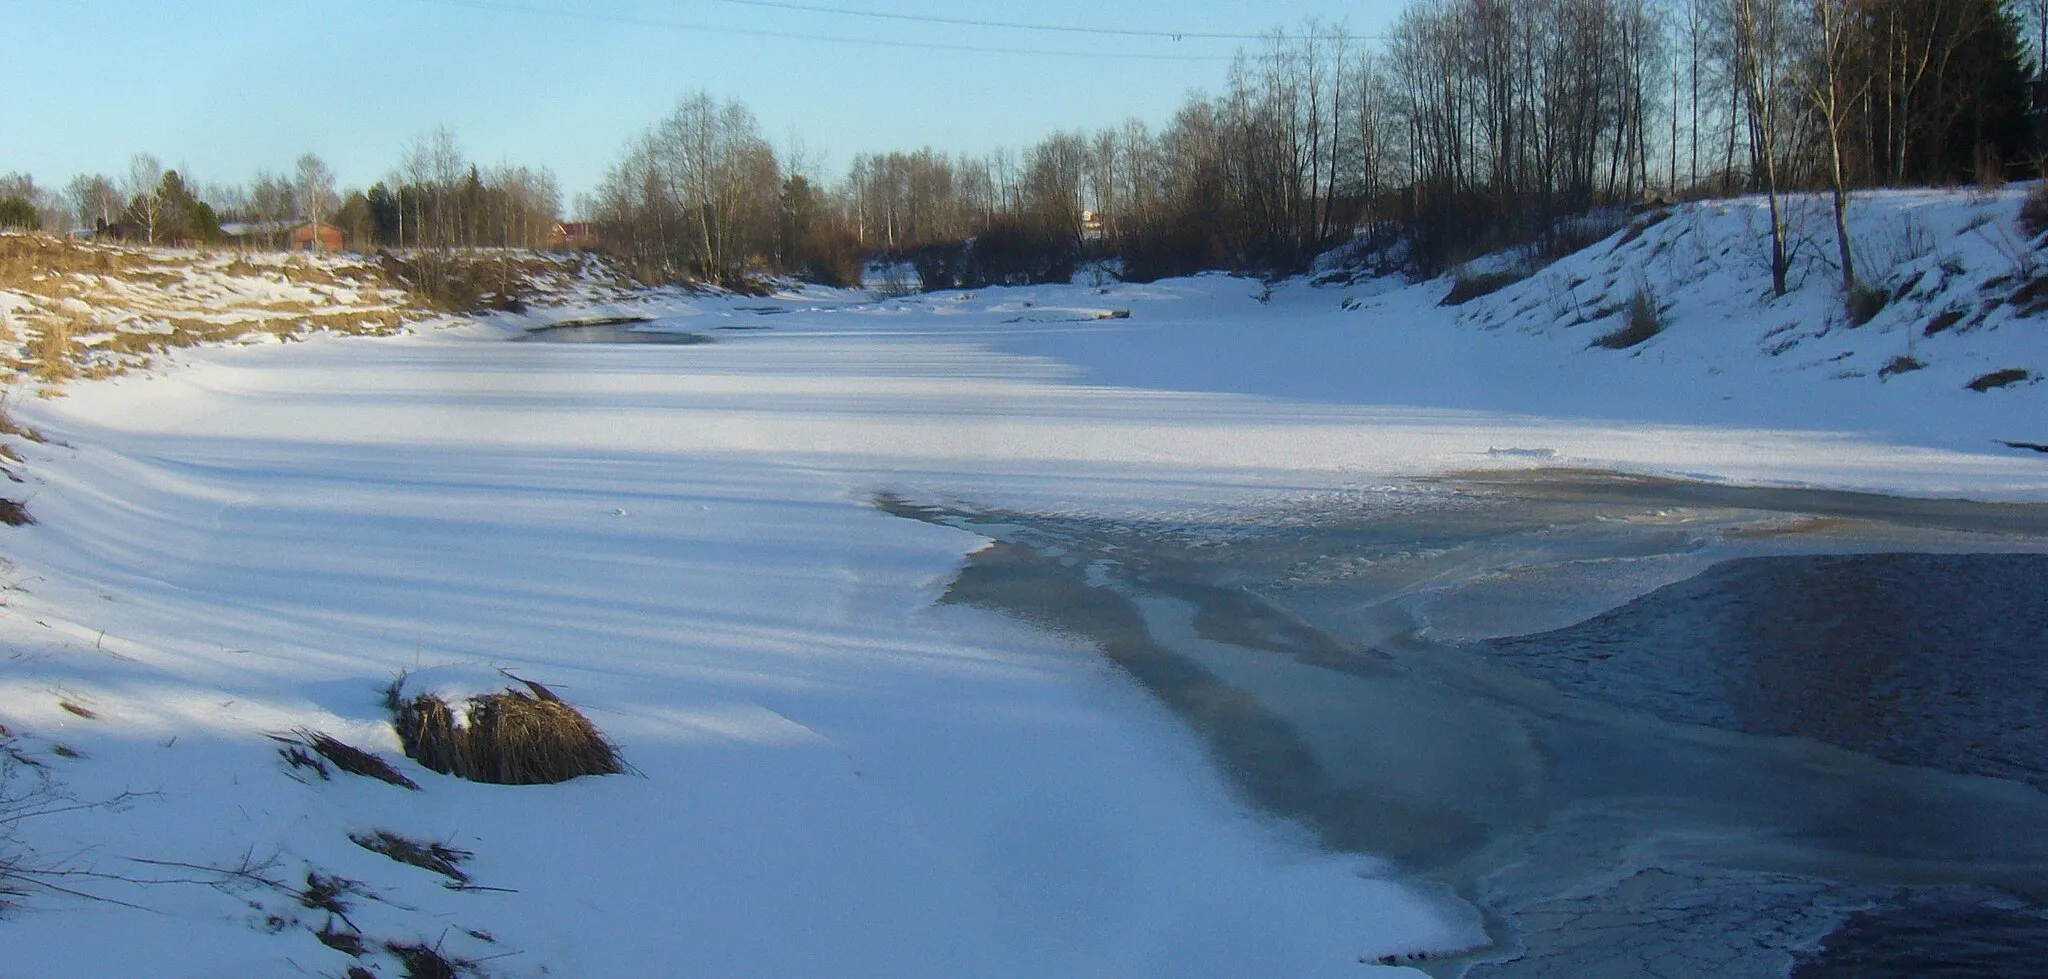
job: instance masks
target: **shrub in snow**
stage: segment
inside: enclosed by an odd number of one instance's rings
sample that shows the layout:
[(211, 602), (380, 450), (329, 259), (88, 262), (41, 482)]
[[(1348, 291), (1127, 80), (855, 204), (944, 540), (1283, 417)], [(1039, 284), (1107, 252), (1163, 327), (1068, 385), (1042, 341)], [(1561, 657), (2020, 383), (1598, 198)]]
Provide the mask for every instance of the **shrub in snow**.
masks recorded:
[(457, 692), (433, 689), (408, 694), (408, 676), (402, 676), (388, 689), (387, 702), (406, 754), (430, 770), (474, 781), (498, 784), (552, 784), (585, 775), (617, 774), (627, 770), (613, 745), (586, 718), (539, 683), (511, 677), (526, 690), (506, 688), (488, 692)]
[(1886, 289), (1857, 281), (1846, 293), (1844, 299), (1846, 312), (1852, 325), (1861, 326), (1870, 322), (1885, 308), (1891, 297)]
[(1661, 333), (1664, 327), (1655, 302), (1648, 289), (1639, 287), (1631, 298), (1627, 311), (1627, 318), (1623, 326), (1594, 340), (1592, 346), (1608, 349), (1620, 350), (1636, 346)]

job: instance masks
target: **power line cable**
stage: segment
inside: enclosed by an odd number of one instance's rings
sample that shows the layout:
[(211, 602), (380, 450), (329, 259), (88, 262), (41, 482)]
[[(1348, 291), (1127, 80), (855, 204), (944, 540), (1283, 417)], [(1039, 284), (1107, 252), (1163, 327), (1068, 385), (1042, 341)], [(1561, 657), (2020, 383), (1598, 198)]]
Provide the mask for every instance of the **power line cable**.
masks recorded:
[(850, 10), (785, 0), (716, 0), (723, 3), (753, 7), (889, 20), (985, 28), (1096, 35), (1166, 39), (1177, 41), (1185, 39), (1257, 41), (1277, 37), (1283, 40), (1301, 40), (1306, 36), (1283, 33), (1263, 33), (1178, 31), (1151, 29), (1130, 29), (1043, 24), (877, 11)]
[(1194, 62), (1223, 62), (1231, 60), (1230, 56), (1023, 48), (882, 39), (710, 25), (588, 10), (571, 10), (491, 0), (414, 0), (416, 2), (499, 12), (515, 13), (674, 30), (790, 40), (801, 40), (907, 49), (1055, 57)]

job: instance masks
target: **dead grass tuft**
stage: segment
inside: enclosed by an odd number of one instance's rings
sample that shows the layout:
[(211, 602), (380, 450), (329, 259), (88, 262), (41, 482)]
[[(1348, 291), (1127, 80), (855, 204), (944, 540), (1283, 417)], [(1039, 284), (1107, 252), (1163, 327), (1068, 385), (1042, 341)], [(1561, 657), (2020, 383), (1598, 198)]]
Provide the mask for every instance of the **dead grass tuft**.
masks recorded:
[(432, 842), (422, 842), (382, 829), (371, 832), (350, 834), (349, 839), (360, 847), (386, 856), (395, 861), (437, 873), (458, 884), (467, 884), (470, 877), (458, 866), (471, 858), (473, 853)]
[(1970, 390), (1981, 393), (2031, 380), (2035, 377), (2029, 369), (2009, 368), (1987, 373), (1972, 380), (1966, 387)]
[(384, 949), (397, 958), (404, 969), (405, 979), (457, 979), (462, 971), (474, 971), (475, 963), (446, 956), (439, 949), (420, 943), (403, 944), (395, 942), (385, 942)]
[(355, 881), (310, 870), (306, 874), (304, 887), (298, 891), (299, 904), (308, 909), (325, 911), (343, 919), (352, 906), (343, 897), (358, 893), (360, 885)]
[(315, 937), (328, 947), (354, 957), (361, 957), (366, 952), (367, 947), (361, 935), (352, 931), (339, 930), (330, 926), (314, 933)]
[(1627, 319), (1623, 326), (1594, 340), (1590, 346), (1604, 349), (1619, 350), (1635, 347), (1658, 335), (1664, 328), (1657, 305), (1647, 289), (1639, 288), (1632, 297), (1627, 309)]
[(1518, 269), (1487, 273), (1469, 274), (1461, 272), (1455, 277), (1452, 288), (1439, 305), (1449, 307), (1460, 306), (1520, 282), (1530, 277), (1530, 273)]
[(1923, 336), (1932, 337), (1955, 326), (1963, 320), (1968, 314), (1968, 310), (1957, 308), (1950, 308), (1937, 315), (1926, 324), (1923, 330)]
[(2048, 311), (2048, 277), (2036, 276), (2024, 278), (2007, 301), (2018, 309), (2016, 315), (2023, 318), (2039, 316)]
[(74, 376), (71, 333), (70, 325), (65, 319), (50, 317), (33, 326), (26, 351), (32, 362), (32, 373), (39, 379), (46, 381), (60, 381)]
[[(373, 778), (417, 792), (419, 786), (377, 755), (354, 747), (325, 734), (308, 729), (298, 729), (290, 736), (270, 735), (272, 739), (286, 744), (309, 748), (327, 762), (348, 773)], [(304, 763), (288, 754), (286, 759), (298, 767)]]
[(1858, 282), (1848, 289), (1844, 295), (1844, 309), (1852, 326), (1862, 326), (1867, 324), (1883, 311), (1891, 299), (1890, 291), (1880, 287)]
[(556, 783), (586, 775), (618, 774), (627, 771), (615, 747), (586, 718), (539, 683), (518, 679), (528, 690), (508, 690), (472, 699), (466, 705), (466, 723), (458, 724), (451, 706), (433, 694), (420, 694), (407, 701), (401, 700), (400, 679), (392, 688), (387, 699), (395, 713), (395, 724), (407, 755), (431, 770), (478, 782), (515, 785)]
[(6, 410), (4, 403), (0, 403), (0, 435), (8, 435), (22, 438), (30, 442), (41, 443), (45, 441), (44, 435), (34, 429), (19, 425)]
[(280, 755), (293, 770), (309, 769), (323, 781), (331, 779), (331, 773), (326, 763), (308, 751), (305, 747), (295, 742), (278, 750)]
[(1927, 365), (1912, 355), (1900, 355), (1894, 357), (1879, 369), (1878, 374), (1880, 379), (1884, 379), (1901, 374), (1924, 369)]

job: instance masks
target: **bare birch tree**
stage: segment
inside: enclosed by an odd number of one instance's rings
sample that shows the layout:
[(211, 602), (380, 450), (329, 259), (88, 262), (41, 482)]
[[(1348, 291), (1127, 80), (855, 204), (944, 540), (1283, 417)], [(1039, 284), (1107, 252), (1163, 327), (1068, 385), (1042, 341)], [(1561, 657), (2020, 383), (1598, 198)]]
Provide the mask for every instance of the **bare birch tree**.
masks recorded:
[(125, 189), (129, 200), (129, 212), (137, 218), (147, 244), (156, 245), (164, 212), (162, 197), (158, 191), (164, 172), (161, 162), (150, 154), (135, 154), (130, 160)]
[[(1822, 124), (1828, 144), (1829, 179), (1843, 290), (1849, 293), (1857, 284), (1856, 267), (1846, 219), (1848, 184), (1844, 155), (1845, 130), (1851, 108), (1858, 103), (1869, 86), (1867, 76), (1853, 79), (1850, 63), (1853, 51), (1852, 31), (1856, 0), (1811, 0), (1811, 64), (1807, 94)], [(1860, 80), (1862, 91), (1856, 89)]]
[(311, 245), (315, 251), (325, 248), (317, 229), (331, 216), (338, 205), (333, 172), (319, 156), (310, 152), (301, 155), (295, 163), (294, 182), (299, 204), (304, 213), (303, 217), (315, 227)]
[(1780, 152), (1786, 129), (1787, 94), (1792, 82), (1792, 62), (1797, 23), (1789, 0), (1725, 0), (1733, 74), (1739, 81), (1744, 109), (1752, 141), (1753, 170), (1761, 177), (1767, 197), (1770, 226), (1771, 262), (1774, 295), (1783, 296), (1788, 290), (1789, 257), (1787, 251), (1785, 222), (1781, 207)]

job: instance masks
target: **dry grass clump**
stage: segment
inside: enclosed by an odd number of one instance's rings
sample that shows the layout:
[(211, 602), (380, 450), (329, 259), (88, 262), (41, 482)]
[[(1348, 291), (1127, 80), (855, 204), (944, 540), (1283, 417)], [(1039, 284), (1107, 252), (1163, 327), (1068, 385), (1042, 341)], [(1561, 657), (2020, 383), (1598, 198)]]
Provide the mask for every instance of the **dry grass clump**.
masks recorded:
[(346, 920), (346, 914), (353, 907), (344, 897), (360, 894), (361, 883), (336, 876), (323, 874), (315, 870), (308, 870), (305, 879), (305, 886), (297, 892), (298, 901), (302, 907), (312, 910), (322, 910)]
[(627, 770), (614, 745), (583, 716), (539, 683), (518, 679), (527, 691), (510, 689), (472, 698), (464, 705), (467, 723), (457, 724), (452, 707), (431, 692), (404, 699), (400, 691), (402, 676), (389, 690), (387, 700), (407, 755), (431, 770), (478, 782), (516, 785), (557, 783), (585, 775), (619, 774)]
[(1657, 305), (1647, 289), (1639, 288), (1631, 298), (1627, 311), (1627, 319), (1623, 326), (1594, 340), (1590, 346), (1604, 349), (1619, 350), (1631, 348), (1645, 342), (1661, 333), (1664, 328)]
[(1878, 376), (1882, 379), (1923, 369), (1928, 365), (1912, 355), (1908, 354), (1894, 357), (1879, 369)]
[(325, 779), (325, 768), (305, 755), (303, 749), (309, 748), (322, 759), (345, 772), (375, 779), (417, 792), (419, 786), (377, 755), (354, 747), (325, 734), (307, 729), (297, 729), (292, 736), (270, 735), (272, 739), (288, 745), (279, 751), (293, 767), (312, 767)]
[(470, 878), (458, 865), (472, 858), (473, 853), (432, 842), (422, 842), (382, 829), (373, 832), (349, 834), (350, 840), (360, 847), (386, 856), (395, 861), (430, 871), (441, 875), (458, 885), (467, 884)]
[(404, 970), (405, 979), (457, 979), (461, 973), (474, 971), (476, 963), (449, 957), (437, 948), (420, 943), (409, 943), (385, 942), (384, 949), (398, 960)]
[(1932, 337), (1957, 325), (1968, 315), (1968, 311), (1960, 308), (1950, 308), (1937, 315), (1927, 323), (1922, 332), (1924, 336)]
[(1530, 273), (1522, 270), (1505, 270), (1493, 272), (1468, 274), (1462, 271), (1455, 276), (1452, 289), (1438, 305), (1449, 307), (1460, 306), (1520, 282), (1530, 277)]
[(4, 402), (0, 402), (0, 435), (5, 435), (19, 437), (32, 442), (41, 443), (45, 441), (44, 436), (34, 429), (21, 425), (15, 421), (7, 411)]
[(1878, 315), (1891, 301), (1891, 292), (1879, 286), (1857, 282), (1844, 293), (1844, 308), (1852, 326), (1866, 325)]
[[(44, 442), (43, 436), (34, 429), (19, 425), (8, 412), (4, 400), (0, 400), (0, 437), (12, 437), (35, 443)], [(0, 498), (0, 524), (11, 526), (20, 526), (33, 523), (24, 503)], [(19, 452), (4, 441), (0, 441), (0, 462), (20, 463), (24, 461)], [(9, 467), (0, 463), (0, 477), (17, 482), (22, 482), (22, 478)]]
[[(368, 949), (361, 935), (352, 931), (345, 931), (335, 928), (331, 924), (314, 933), (316, 939), (328, 947), (354, 957), (362, 957)], [(351, 975), (357, 970), (351, 969)], [(366, 973), (374, 978), (374, 974)]]
[(1970, 390), (1981, 393), (2031, 380), (2034, 376), (2031, 371), (2019, 368), (2009, 368), (1987, 373), (1974, 379), (1965, 386)]
[(35, 376), (46, 381), (59, 381), (74, 375), (70, 324), (63, 319), (52, 317), (34, 327), (26, 351)]

